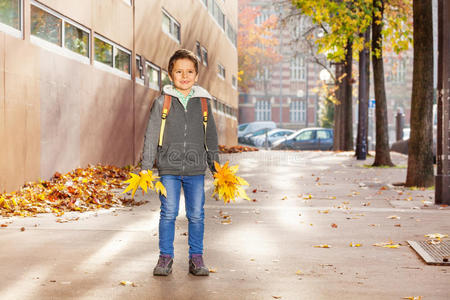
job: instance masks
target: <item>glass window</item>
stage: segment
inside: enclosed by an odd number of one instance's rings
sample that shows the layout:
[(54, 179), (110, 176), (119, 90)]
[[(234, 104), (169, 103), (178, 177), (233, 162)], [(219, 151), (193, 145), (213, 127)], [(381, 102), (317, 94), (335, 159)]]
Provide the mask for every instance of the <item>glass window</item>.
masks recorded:
[(292, 101), (290, 105), (290, 121), (293, 122), (304, 122), (306, 119), (306, 102), (304, 101)]
[(208, 64), (208, 55), (207, 50), (203, 47), (201, 47), (202, 55), (202, 60), (204, 65), (207, 66)]
[(136, 72), (135, 77), (139, 79), (144, 80), (144, 73), (142, 63), (141, 57), (138, 55), (136, 55)]
[(160, 89), (160, 69), (152, 64), (148, 62), (146, 62), (146, 74), (148, 78), (149, 82), (149, 87), (153, 89), (158, 90)]
[(235, 47), (237, 46), (237, 35), (236, 31), (232, 26), (228, 19), (227, 20), (227, 35), (230, 40)]
[(70, 50), (86, 57), (89, 57), (89, 34), (83, 30), (65, 21), (64, 26), (64, 46)]
[(51, 43), (62, 46), (62, 20), (59, 18), (31, 4), (31, 35), (36, 36)]
[(220, 64), (218, 64), (218, 74), (220, 78), (225, 79), (225, 68)]
[(232, 87), (236, 89), (237, 87), (237, 78), (234, 76), (232, 76)]
[(327, 139), (331, 138), (329, 131), (320, 130), (318, 131), (317, 132), (317, 138), (320, 139)]
[(113, 45), (106, 42), (96, 37), (94, 39), (94, 44), (95, 54), (94, 56), (95, 60), (105, 64), (109, 66), (113, 67)]
[(295, 139), (295, 140), (300, 141), (311, 140), (315, 138), (315, 132), (311, 130), (310, 130), (300, 133)]
[(120, 49), (116, 48), (115, 57), (115, 62), (114, 67), (128, 74), (130, 74), (130, 61), (131, 55), (128, 53)]
[(202, 56), (201, 47), (199, 42), (196, 42), (196, 55), (199, 61), (203, 60), (202, 59)]
[(300, 81), (302, 81), (306, 79), (306, 67), (304, 57), (300, 56), (297, 56), (291, 59), (291, 80)]
[(173, 38), (177, 41), (180, 42), (181, 36), (180, 29), (180, 25), (176, 20), (163, 10), (162, 27), (163, 32), (164, 32)]
[(161, 83), (162, 87), (166, 85), (172, 84), (171, 83), (171, 82), (167, 72), (166, 71), (162, 71), (161, 74)]
[(21, 0), (0, 0), (0, 22), (7, 25), (12, 27), (18, 30), (21, 30)]
[(270, 101), (266, 100), (256, 101), (256, 106), (255, 110), (256, 116), (256, 121), (266, 121), (271, 120), (271, 105)]

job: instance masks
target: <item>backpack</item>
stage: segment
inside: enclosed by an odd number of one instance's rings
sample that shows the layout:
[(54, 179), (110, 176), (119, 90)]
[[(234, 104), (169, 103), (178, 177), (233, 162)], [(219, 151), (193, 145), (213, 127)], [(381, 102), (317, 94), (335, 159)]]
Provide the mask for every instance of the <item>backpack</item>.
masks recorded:
[[(165, 123), (171, 107), (172, 96), (166, 94), (165, 96), (164, 94), (164, 102), (162, 111), (161, 116), (161, 123), (158, 147), (162, 147), (165, 125)], [(203, 119), (204, 137), (204, 145), (207, 152), (208, 148), (206, 142), (206, 134), (208, 115), (208, 111), (207, 102), (206, 98), (201, 98), (201, 106)]]

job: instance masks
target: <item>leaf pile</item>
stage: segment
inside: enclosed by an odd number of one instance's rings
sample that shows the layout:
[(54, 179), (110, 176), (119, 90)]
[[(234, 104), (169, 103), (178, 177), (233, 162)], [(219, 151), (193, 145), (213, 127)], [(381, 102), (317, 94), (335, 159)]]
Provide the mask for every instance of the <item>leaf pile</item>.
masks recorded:
[(113, 166), (91, 165), (86, 168), (78, 168), (64, 175), (56, 172), (50, 180), (30, 183), (25, 184), (20, 190), (10, 193), (0, 194), (0, 215), (5, 217), (14, 216), (33, 216), (39, 213), (54, 213), (59, 216), (63, 215), (65, 211), (79, 211), (81, 212), (103, 208), (120, 207), (127, 205), (139, 205), (133, 200), (117, 196), (111, 190), (122, 188), (122, 181), (126, 179), (128, 171), (124, 168), (118, 168)]
[(247, 181), (242, 178), (235, 175), (238, 169), (238, 165), (228, 167), (229, 162), (228, 161), (222, 166), (216, 162), (214, 162), (216, 171), (214, 174), (214, 191), (213, 196), (218, 195), (219, 199), (223, 199), (224, 203), (228, 203), (232, 200), (235, 201), (236, 197), (241, 197), (247, 200), (252, 201), (247, 195), (243, 187), (245, 185), (249, 185)]
[(235, 153), (246, 152), (259, 151), (259, 149), (254, 147), (244, 146), (236, 145), (238, 146), (233, 146), (229, 147), (224, 145), (219, 145), (219, 151), (223, 153)]
[[(139, 175), (129, 172), (131, 178), (123, 182), (129, 184), (128, 187), (121, 193), (125, 193), (132, 190), (132, 198), (134, 198), (135, 193), (140, 186), (143, 193), (147, 193), (147, 189), (154, 190), (154, 191), (163, 195), (167, 197), (167, 193), (165, 188), (160, 181), (155, 181), (160, 177), (156, 176), (153, 176), (153, 172), (149, 170), (142, 170)], [(154, 180), (156, 183), (154, 184)]]

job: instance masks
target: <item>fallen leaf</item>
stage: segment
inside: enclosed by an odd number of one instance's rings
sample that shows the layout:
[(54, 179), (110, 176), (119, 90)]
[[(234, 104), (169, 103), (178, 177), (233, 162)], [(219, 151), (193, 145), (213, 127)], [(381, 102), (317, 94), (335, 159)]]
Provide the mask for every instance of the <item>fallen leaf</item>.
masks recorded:
[(327, 244), (322, 244), (320, 245), (315, 245), (312, 247), (319, 248), (331, 248), (331, 246)]
[(416, 300), (422, 300), (422, 296), (412, 296), (408, 297), (403, 297), (403, 299)]
[(25, 231), (25, 227), (21, 227), (21, 229), (20, 229), (22, 232)]
[(302, 275), (303, 273), (299, 270), (297, 270), (296, 273), (296, 275)]
[(393, 226), (397, 227), (401, 227), (401, 224), (396, 224)]
[(373, 244), (373, 246), (388, 248), (399, 248), (401, 244), (395, 243), (392, 241), (389, 242), (384, 242)]
[(222, 220), (221, 223), (224, 224), (231, 224), (232, 223), (231, 219), (225, 219), (227, 220)]
[(1, 224), (1, 227), (8, 227), (8, 225), (6, 224)]
[(334, 223), (332, 223), (331, 226), (333, 228), (338, 228), (338, 225)]
[(285, 200), (289, 197), (285, 196), (282, 198), (281, 199), (281, 200)]
[(446, 234), (435, 233), (433, 234), (428, 234), (424, 236), (432, 239), (439, 239), (446, 238), (449, 236)]
[(324, 211), (319, 210), (318, 213), (328, 214), (329, 212), (329, 210), (322, 210)]
[(400, 217), (395, 215), (390, 216), (386, 217), (386, 218), (391, 219), (400, 219)]
[(283, 297), (281, 296), (271, 296), (275, 299), (280, 299)]
[(363, 244), (357, 243), (355, 243), (351, 242), (350, 245), (350, 247), (361, 247), (362, 245)]
[(120, 285), (126, 286), (130, 285), (134, 287), (138, 286), (134, 283), (129, 281), (122, 281), (121, 280)]
[(217, 273), (217, 270), (214, 268), (209, 268), (209, 272), (212, 273)]

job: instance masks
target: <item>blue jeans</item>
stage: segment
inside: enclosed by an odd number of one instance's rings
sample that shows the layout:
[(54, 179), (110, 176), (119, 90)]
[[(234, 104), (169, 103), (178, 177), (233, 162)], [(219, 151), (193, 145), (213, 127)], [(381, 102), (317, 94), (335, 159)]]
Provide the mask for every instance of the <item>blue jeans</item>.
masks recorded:
[(163, 175), (160, 180), (165, 187), (167, 192), (167, 197), (160, 195), (161, 207), (159, 226), (159, 242), (160, 254), (170, 255), (174, 258), (174, 249), (173, 245), (175, 232), (175, 220), (178, 215), (181, 186), (183, 187), (185, 198), (186, 213), (188, 220), (188, 231), (189, 257), (193, 254), (203, 254), (204, 220), (204, 205), (205, 201), (204, 186), (204, 175), (187, 176), (167, 175)]

